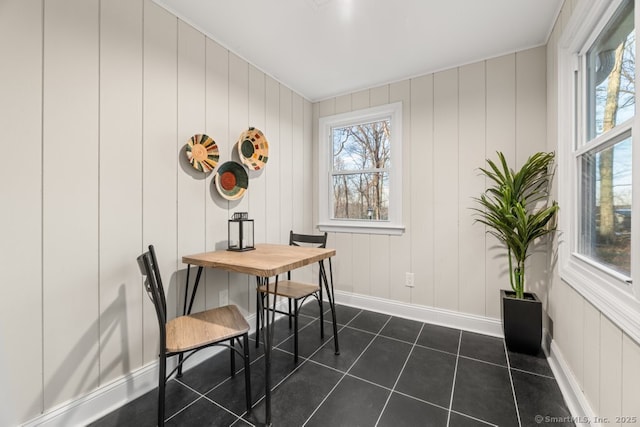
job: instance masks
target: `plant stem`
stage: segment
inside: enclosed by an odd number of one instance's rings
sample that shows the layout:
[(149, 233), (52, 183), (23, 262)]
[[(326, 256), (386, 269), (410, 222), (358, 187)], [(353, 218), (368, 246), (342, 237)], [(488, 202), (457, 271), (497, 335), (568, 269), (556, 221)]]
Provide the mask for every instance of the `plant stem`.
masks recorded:
[(520, 299), (524, 298), (524, 279), (525, 269), (524, 262), (520, 262), (515, 269), (516, 281), (516, 298)]
[(517, 291), (518, 293), (517, 287), (515, 282), (513, 281), (518, 279), (514, 277), (516, 273), (513, 268), (512, 265), (511, 249), (512, 248), (508, 247), (508, 255), (509, 269), (509, 273), (510, 283), (512, 288), (516, 294), (516, 298), (517, 296)]

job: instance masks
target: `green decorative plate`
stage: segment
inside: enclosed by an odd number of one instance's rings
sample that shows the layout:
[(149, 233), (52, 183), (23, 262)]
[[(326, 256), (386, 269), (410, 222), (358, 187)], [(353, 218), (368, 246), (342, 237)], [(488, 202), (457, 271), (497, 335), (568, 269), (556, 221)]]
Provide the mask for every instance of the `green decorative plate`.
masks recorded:
[(222, 197), (228, 200), (236, 200), (242, 197), (247, 189), (249, 180), (247, 172), (241, 164), (233, 161), (227, 161), (219, 166), (216, 172), (214, 179), (217, 190)]
[(264, 168), (268, 160), (269, 145), (268, 142), (261, 131), (251, 126), (247, 131), (242, 132), (237, 142), (239, 156), (243, 164), (244, 164), (251, 170), (258, 170)]
[(216, 143), (212, 138), (204, 134), (196, 134), (189, 139), (186, 148), (186, 153), (189, 161), (195, 169), (204, 172), (208, 172), (214, 169), (218, 163), (219, 157), (219, 151)]

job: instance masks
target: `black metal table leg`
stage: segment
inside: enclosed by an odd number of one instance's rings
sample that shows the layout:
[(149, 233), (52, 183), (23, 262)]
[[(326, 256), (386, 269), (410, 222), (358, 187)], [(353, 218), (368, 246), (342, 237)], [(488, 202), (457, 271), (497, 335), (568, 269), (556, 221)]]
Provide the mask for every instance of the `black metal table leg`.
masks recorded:
[(200, 280), (201, 274), (203, 270), (204, 267), (200, 266), (197, 273), (196, 278), (194, 285), (194, 287), (191, 294), (190, 302), (188, 307), (188, 311), (184, 314), (191, 314), (192, 310), (192, 308), (197, 291)]
[(332, 269), (331, 258), (328, 259), (329, 265), (329, 269), (330, 285), (327, 277), (326, 270), (324, 264), (324, 260), (320, 261), (320, 271), (325, 287), (332, 315), (333, 330), (334, 336), (334, 345), (335, 355), (340, 355), (337, 324), (335, 306), (335, 301)]
[(271, 415), (271, 364), (272, 342), (274, 333), (275, 315), (275, 311), (277, 298), (276, 295), (278, 283), (278, 277), (276, 276), (274, 287), (273, 305), (271, 312), (272, 316), (269, 318), (269, 310), (264, 311), (269, 308), (269, 277), (257, 277), (257, 285), (259, 289), (262, 284), (267, 289), (263, 298), (258, 299), (259, 304), (257, 316), (261, 313), (265, 314), (262, 324), (265, 359), (265, 426), (272, 426)]
[(191, 265), (187, 263), (187, 273), (185, 285), (183, 303), (183, 315), (186, 315), (188, 294), (189, 283), (190, 271)]
[[(262, 338), (264, 344), (265, 362), (265, 398), (266, 424), (268, 426), (271, 418), (270, 379), (270, 355), (271, 349), (270, 342), (271, 338), (268, 326), (269, 320), (267, 311), (266, 318), (262, 317), (261, 329), (263, 329)], [(265, 306), (265, 298), (266, 300), (266, 307), (268, 307), (268, 293), (263, 297), (258, 298), (258, 304), (256, 316), (264, 316)], [(258, 290), (265, 283), (268, 287), (268, 278), (256, 277)], [(258, 331), (255, 332), (258, 336)]]

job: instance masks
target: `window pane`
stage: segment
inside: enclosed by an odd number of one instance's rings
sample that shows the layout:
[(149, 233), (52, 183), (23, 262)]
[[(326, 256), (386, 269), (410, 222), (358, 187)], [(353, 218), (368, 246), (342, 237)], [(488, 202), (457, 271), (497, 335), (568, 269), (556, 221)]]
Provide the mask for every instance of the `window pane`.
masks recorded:
[(621, 273), (630, 276), (630, 253), (632, 185), (632, 168), (631, 159), (632, 141), (631, 136), (627, 135), (613, 145), (603, 149), (590, 152), (582, 156), (581, 162), (582, 178), (582, 204), (580, 253)]
[(385, 172), (377, 172), (375, 173), (365, 173), (343, 174), (333, 176), (333, 194), (334, 198), (333, 202), (334, 214), (334, 219), (348, 219), (389, 220), (389, 175)]
[(624, 2), (587, 53), (588, 105), (587, 135), (590, 140), (632, 117), (635, 113), (635, 41), (634, 18), (634, 2), (629, 0)]
[(373, 169), (381, 169), (390, 167), (390, 119), (375, 122), (336, 128), (332, 128), (333, 152), (333, 171)]

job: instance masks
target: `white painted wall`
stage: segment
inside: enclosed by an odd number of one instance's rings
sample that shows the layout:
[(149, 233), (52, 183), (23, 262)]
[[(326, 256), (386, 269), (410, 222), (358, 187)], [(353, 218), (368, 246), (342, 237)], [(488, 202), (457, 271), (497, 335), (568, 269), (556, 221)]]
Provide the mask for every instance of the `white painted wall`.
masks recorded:
[[(0, 400), (4, 402), (0, 417), (0, 425), (13, 425), (38, 413), (43, 408), (43, 289), (42, 285), (43, 263), (42, 251), (43, 247), (43, 181), (42, 124), (43, 84), (42, 29), (43, 11), (42, 2), (24, 1), (0, 2), (0, 57), (2, 61), (0, 68), (0, 299), (2, 306), (0, 313)], [(35, 29), (25, 23), (36, 22)]]
[[(312, 231), (310, 186), (312, 177), (312, 104), (148, 0), (4, 0), (0, 2), (0, 237), (0, 299), (3, 303), (0, 312), (0, 426), (17, 425), (66, 402), (85, 395), (145, 366), (157, 358), (157, 323), (152, 306), (144, 292), (135, 259), (151, 242), (157, 247), (172, 316), (181, 311), (185, 269), (180, 256), (216, 248), (226, 243), (227, 220), (234, 211), (247, 210), (255, 221), (256, 242), (287, 242), (289, 229)], [(220, 147), (222, 161), (239, 159), (233, 148), (239, 133), (251, 125), (262, 129), (271, 143), (272, 156), (264, 171), (250, 173), (250, 187), (243, 200), (230, 202), (220, 198), (212, 185), (212, 175), (203, 176), (190, 167), (182, 150), (191, 135), (204, 132), (213, 137)], [(217, 306), (220, 290), (229, 289), (231, 302), (238, 304), (245, 314), (255, 311), (254, 282), (247, 277), (208, 270), (194, 309)]]
[[(551, 273), (548, 303), (548, 312), (554, 342), (561, 356), (567, 363), (572, 378), (583, 393), (594, 414), (602, 418), (608, 418), (608, 422), (601, 425), (640, 425), (640, 344), (630, 339), (627, 335), (573, 288), (559, 277), (556, 267)], [(547, 147), (554, 150), (557, 146), (557, 86), (557, 43), (577, 4), (577, 0), (566, 0), (547, 45), (547, 116), (548, 120)], [(618, 423), (615, 417), (636, 417), (636, 422)]]
[[(474, 198), (484, 190), (485, 181), (477, 172), (488, 157), (495, 158), (495, 151), (503, 151), (512, 163), (522, 164), (532, 153), (546, 149), (546, 49), (540, 47), (323, 101), (314, 105), (314, 122), (320, 117), (398, 101), (403, 102), (403, 164), (407, 165), (403, 171), (403, 208), (406, 233), (401, 236), (389, 236), (337, 233), (330, 233), (329, 245), (337, 248), (335, 284), (342, 291), (494, 318), (500, 318), (499, 289), (509, 287), (505, 260), (493, 239), (485, 235), (484, 227), (474, 223), (471, 209)], [(547, 296), (544, 284), (546, 257), (542, 254), (533, 257), (535, 268), (530, 268), (529, 284), (543, 299)], [(415, 272), (415, 288), (405, 288), (405, 272)]]
[[(578, 0), (566, 1), (547, 46), (500, 57), (324, 101), (314, 105), (314, 124), (316, 118), (384, 103), (403, 101), (404, 115), (404, 175), (404, 219), (407, 231), (404, 235), (387, 237), (332, 233), (328, 243), (339, 251), (335, 263), (338, 290), (499, 319), (498, 289), (507, 287), (506, 264), (494, 247), (496, 242), (473, 221), (468, 208), (472, 204), (470, 198), (483, 192), (485, 182), (477, 174), (477, 168), (498, 150), (503, 151), (509, 161), (521, 164), (535, 151), (557, 150), (557, 82), (556, 43)], [(616, 425), (616, 416), (636, 417), (635, 425), (640, 425), (640, 345), (629, 337), (558, 276), (553, 253), (540, 252), (531, 257), (528, 284), (543, 300), (548, 313), (547, 325), (556, 346), (595, 415), (609, 419), (608, 425)], [(415, 288), (404, 288), (404, 272), (415, 272)]]

